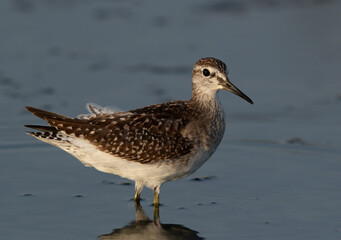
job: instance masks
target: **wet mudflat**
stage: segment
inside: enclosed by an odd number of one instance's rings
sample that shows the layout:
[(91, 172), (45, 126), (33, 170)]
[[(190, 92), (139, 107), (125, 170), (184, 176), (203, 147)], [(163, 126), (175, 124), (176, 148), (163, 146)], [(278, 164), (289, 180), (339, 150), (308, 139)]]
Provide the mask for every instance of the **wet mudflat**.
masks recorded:
[[(0, 42), (0, 164), (0, 226), (2, 239), (95, 239), (99, 237), (107, 239), (157, 236), (164, 239), (340, 239), (341, 224), (341, 110), (341, 86), (339, 71), (341, 60), (340, 41), (341, 1), (188, 1), (172, 1), (167, 3), (127, 1), (118, 2), (102, 1), (17, 1), (1, 1)], [(230, 80), (255, 101), (253, 106), (227, 92), (220, 92), (219, 96), (227, 115), (227, 132), (215, 155), (194, 174), (185, 179), (164, 184), (161, 190), (160, 225), (153, 222), (152, 192), (146, 188), (142, 194), (142, 209), (136, 209), (133, 202), (134, 186), (132, 182), (85, 167), (73, 157), (58, 149), (35, 140), (25, 134), (24, 124), (43, 123), (22, 109), (27, 104), (71, 116), (85, 113), (84, 104), (89, 102), (129, 109), (170, 100), (189, 98), (191, 89), (190, 79), (193, 62), (204, 56), (214, 56), (226, 62), (230, 71)]]

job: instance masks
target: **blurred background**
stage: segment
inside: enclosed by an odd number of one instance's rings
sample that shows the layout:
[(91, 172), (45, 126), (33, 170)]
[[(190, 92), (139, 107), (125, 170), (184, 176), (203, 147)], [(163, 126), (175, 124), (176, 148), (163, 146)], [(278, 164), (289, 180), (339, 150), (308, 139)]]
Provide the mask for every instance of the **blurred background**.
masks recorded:
[[(127, 110), (170, 100), (189, 99), (191, 94), (191, 72), (193, 64), (200, 58), (210, 56), (221, 59), (227, 64), (230, 80), (254, 101), (254, 106), (227, 92), (220, 92), (219, 96), (227, 116), (227, 133), (215, 155), (195, 174), (184, 180), (165, 184), (161, 190), (161, 201), (166, 204), (160, 209), (161, 221), (193, 230), (200, 237), (210, 239), (257, 239), (340, 239), (341, 224), (341, 143), (341, 83), (340, 78), (341, 56), (341, 0), (193, 0), (189, 1), (121, 0), (5, 0), (0, 2), (0, 130), (0, 227), (3, 239), (40, 239), (44, 237), (51, 239), (93, 239), (114, 229), (122, 228), (135, 218), (134, 204), (130, 200), (134, 192), (132, 182), (83, 167), (76, 159), (53, 147), (36, 141), (25, 134), (24, 124), (43, 123), (24, 110), (24, 106), (28, 105), (70, 116), (86, 113), (85, 104), (91, 102)], [(142, 204), (148, 215), (152, 212), (152, 193), (145, 189)]]

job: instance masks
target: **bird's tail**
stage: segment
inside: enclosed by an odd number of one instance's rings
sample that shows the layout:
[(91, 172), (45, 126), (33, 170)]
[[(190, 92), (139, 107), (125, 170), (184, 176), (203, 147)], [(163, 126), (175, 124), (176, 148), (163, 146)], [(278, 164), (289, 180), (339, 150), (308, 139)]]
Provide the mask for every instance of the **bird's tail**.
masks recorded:
[[(60, 132), (66, 134), (68, 134), (75, 133), (75, 129), (82, 128), (84, 128), (89, 123), (85, 120), (84, 120), (76, 118), (72, 118), (61, 115), (55, 113), (40, 109), (32, 107), (25, 107), (27, 110), (31, 112), (36, 116), (46, 121), (50, 126), (32, 125), (25, 125), (25, 127), (31, 128), (40, 131), (47, 134), (48, 133), (55, 133)], [(37, 133), (33, 133), (29, 132), (30, 135), (36, 136)]]

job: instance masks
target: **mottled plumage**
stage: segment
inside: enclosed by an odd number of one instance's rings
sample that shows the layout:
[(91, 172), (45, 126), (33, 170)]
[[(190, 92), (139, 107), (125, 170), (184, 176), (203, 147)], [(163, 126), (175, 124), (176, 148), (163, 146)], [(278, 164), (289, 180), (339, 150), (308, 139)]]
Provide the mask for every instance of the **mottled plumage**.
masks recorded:
[(178, 158), (189, 153), (193, 146), (193, 140), (183, 136), (181, 132), (188, 123), (195, 115), (182, 114), (180, 113), (192, 112), (184, 101), (175, 101), (173, 102), (156, 105), (123, 113), (107, 114), (101, 114), (95, 115), (87, 119), (76, 119), (58, 115), (42, 110), (30, 107), (27, 107), (28, 110), (47, 121), (52, 128), (47, 129), (39, 128), (45, 132), (42, 136), (40, 132), (31, 134), (37, 134), (41, 137), (47, 136), (48, 132), (55, 133), (50, 136), (56, 136), (57, 132), (85, 139), (92, 143), (101, 151), (133, 161), (144, 163), (152, 163), (156, 161)]
[(136, 192), (135, 199), (137, 201), (144, 185), (154, 189), (155, 195), (154, 202), (158, 205), (159, 188), (163, 182), (174, 180), (187, 176), (197, 170), (213, 153), (219, 144), (223, 136), (225, 128), (224, 114), (216, 95), (217, 90), (224, 89), (236, 94), (251, 103), (249, 98), (229, 82), (226, 73), (226, 65), (218, 59), (212, 58), (203, 58), (194, 65), (192, 76), (193, 91), (191, 100), (185, 101), (174, 101), (150, 106), (125, 112), (119, 112), (93, 104), (88, 105), (89, 114), (71, 118), (36, 108), (26, 107), (28, 111), (45, 120), (51, 126), (25, 125), (41, 132), (28, 132), (38, 139), (59, 147), (73, 155), (86, 165), (94, 167), (101, 171), (119, 175), (134, 180), (136, 184)]

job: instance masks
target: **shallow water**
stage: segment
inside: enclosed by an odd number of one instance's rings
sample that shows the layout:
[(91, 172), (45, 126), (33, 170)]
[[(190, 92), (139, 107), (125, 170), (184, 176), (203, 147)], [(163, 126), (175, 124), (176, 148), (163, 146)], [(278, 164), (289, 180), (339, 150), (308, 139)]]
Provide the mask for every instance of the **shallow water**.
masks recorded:
[[(0, 94), (0, 131), (0, 219), (1, 239), (95, 239), (99, 236), (108, 239), (119, 237), (129, 239), (147, 232), (144, 238), (155, 236), (165, 239), (249, 239), (341, 239), (341, 143), (341, 86), (339, 70), (341, 61), (340, 1), (212, 1), (172, 1), (162, 4), (157, 1), (41, 1), (18, 0), (0, 2)], [(227, 134), (214, 156), (190, 177), (162, 185), (161, 192), (160, 225), (153, 222), (152, 192), (146, 188), (142, 194), (142, 208), (149, 217), (136, 221), (135, 208), (133, 201), (134, 187), (132, 182), (85, 167), (73, 157), (58, 149), (35, 140), (25, 134), (24, 124), (43, 123), (23, 109), (26, 104), (72, 116), (85, 113), (84, 103), (89, 102), (129, 109), (169, 100), (189, 98), (191, 88), (190, 79), (191, 67), (196, 60), (205, 56), (214, 56), (227, 62), (231, 81), (255, 101), (254, 106), (231, 94), (221, 91), (220, 98), (227, 115)]]

